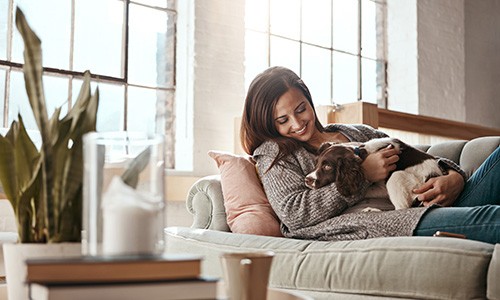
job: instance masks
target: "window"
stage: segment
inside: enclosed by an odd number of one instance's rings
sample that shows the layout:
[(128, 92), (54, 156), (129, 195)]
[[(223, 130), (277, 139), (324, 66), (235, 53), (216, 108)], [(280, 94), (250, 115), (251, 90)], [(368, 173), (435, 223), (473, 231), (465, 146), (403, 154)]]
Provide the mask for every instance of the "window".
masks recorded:
[(245, 79), (247, 88), (256, 75), (269, 66), (281, 65), (289, 68), (296, 72), (308, 85), (316, 105), (340, 104), (357, 101), (365, 101), (375, 103), (385, 108), (385, 95), (386, 85), (385, 74), (386, 64), (384, 50), (384, 12), (386, 8), (384, 1), (364, 0), (253, 0), (246, 2), (246, 70)]
[[(0, 0), (0, 102), (0, 121), (3, 127), (8, 127), (20, 112), (28, 129), (37, 129), (25, 91), (22, 71), (23, 59), (23, 47), (20, 35), (15, 27), (15, 10), (16, 6), (22, 9), (30, 25), (42, 41), (44, 73), (44, 85), (49, 117), (56, 107), (62, 106), (64, 114), (77, 96), (81, 85), (83, 72), (88, 69), (92, 74), (93, 88), (98, 84), (100, 96), (97, 120), (97, 131), (114, 131), (118, 130), (141, 131), (166, 133), (167, 141), (175, 136), (172, 113), (175, 90), (175, 50), (176, 0), (47, 0), (41, 1), (19, 0)], [(167, 142), (167, 168), (174, 168), (175, 144)]]

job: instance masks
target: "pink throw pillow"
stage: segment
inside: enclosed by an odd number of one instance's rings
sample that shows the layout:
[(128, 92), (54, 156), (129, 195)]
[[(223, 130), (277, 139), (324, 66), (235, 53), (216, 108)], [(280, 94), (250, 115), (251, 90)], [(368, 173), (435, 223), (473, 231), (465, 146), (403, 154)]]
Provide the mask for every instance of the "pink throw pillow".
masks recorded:
[(214, 159), (219, 169), (221, 176), (221, 183), (228, 225), (233, 233), (239, 233), (272, 236), (282, 236), (278, 219), (271, 206), (264, 192), (253, 162), (249, 157), (241, 156), (226, 152), (218, 151), (209, 151), (208, 155)]

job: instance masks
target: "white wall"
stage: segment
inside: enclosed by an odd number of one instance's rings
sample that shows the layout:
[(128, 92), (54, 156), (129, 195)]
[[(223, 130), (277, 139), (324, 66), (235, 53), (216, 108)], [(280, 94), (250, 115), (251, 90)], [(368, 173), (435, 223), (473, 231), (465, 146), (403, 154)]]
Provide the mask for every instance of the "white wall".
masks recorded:
[[(180, 0), (183, 4), (179, 8), (179, 15), (181, 10), (190, 10), (195, 23), (183, 25), (188, 35), (192, 35), (194, 44), (184, 46), (193, 48), (187, 52), (192, 54), (192, 58), (181, 57), (177, 62), (185, 64), (182, 68), (188, 68), (183, 73), (185, 77), (177, 77), (178, 93), (177, 101), (192, 101), (193, 105), (194, 157), (193, 159), (194, 175), (201, 175), (214, 174), (218, 172), (214, 162), (206, 153), (211, 149), (230, 151), (234, 150), (233, 128), (234, 118), (242, 113), (245, 94), (244, 79), (244, 10), (245, 4), (244, 0), (214, 0), (206, 1)], [(187, 84), (181, 80), (190, 81), (191, 87)], [(180, 153), (181, 157), (189, 153)], [(185, 88), (193, 90), (185, 92)], [(177, 51), (184, 52), (185, 48)]]
[[(419, 92), (418, 77), (417, 24), (417, 16), (416, 12), (417, 0), (388, 0), (387, 5), (387, 36), (386, 34), (388, 67), (387, 78), (388, 85), (387, 90), (388, 95), (387, 104), (388, 108), (392, 110), (401, 111), (414, 114), (418, 114), (418, 96)], [(402, 25), (406, 28), (404, 30), (400, 29)]]
[[(388, 25), (388, 108), (395, 110), (500, 128), (500, 99), (500, 0), (387, 0)], [(192, 91), (182, 96), (193, 101), (195, 154), (193, 162), (195, 169), (194, 175), (204, 175), (218, 173), (214, 163), (206, 154), (209, 149), (217, 149), (229, 151), (234, 150), (233, 127), (234, 118), (241, 115), (245, 96), (244, 75), (244, 0), (214, 0), (206, 1), (182, 0), (190, 2), (195, 19), (191, 29), (194, 43), (191, 50), (181, 49), (177, 51), (191, 51), (195, 57), (187, 63), (189, 70), (184, 80), (192, 84)], [(178, 81), (179, 87), (184, 83)]]
[(465, 78), (466, 94), (466, 101), (465, 106), (466, 112), (465, 121), (477, 124), (483, 124), (500, 128), (500, 0), (483, 0), (479, 1), (471, 0), (465, 0), (465, 51), (466, 59), (465, 64), (466, 74)]
[(476, 124), (489, 127), (500, 128), (500, 63), (500, 30), (500, 0), (495, 0), (388, 0), (388, 87), (388, 109)]
[(418, 100), (419, 114), (465, 122), (465, 62), (464, 39), (464, 0), (418, 0), (417, 5), (418, 64), (419, 91)]

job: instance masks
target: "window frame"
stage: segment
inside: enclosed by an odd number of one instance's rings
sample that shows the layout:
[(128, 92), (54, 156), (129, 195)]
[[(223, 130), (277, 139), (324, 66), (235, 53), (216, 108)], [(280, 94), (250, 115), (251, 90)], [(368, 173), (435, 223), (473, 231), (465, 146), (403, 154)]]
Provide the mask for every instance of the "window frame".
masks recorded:
[[(334, 93), (333, 88), (334, 59), (333, 57), (335, 53), (354, 56), (357, 64), (356, 70), (357, 82), (356, 92), (357, 96), (355, 101), (368, 101), (363, 96), (363, 60), (375, 61), (376, 65), (376, 99), (371, 99), (368, 102), (376, 103), (379, 107), (387, 108), (387, 80), (386, 75), (387, 71), (386, 38), (386, 11), (387, 7), (386, 0), (356, 0), (358, 17), (357, 48), (355, 53), (335, 48), (333, 45), (333, 30), (331, 33), (332, 37), (330, 41), (330, 46), (328, 47), (305, 41), (302, 35), (304, 23), (301, 12), (300, 21), (300, 35), (298, 39), (293, 38), (280, 35), (272, 32), (271, 23), (271, 2), (275, 0), (265, 0), (259, 2), (267, 4), (265, 10), (260, 12), (267, 16), (267, 25), (264, 30), (260, 29), (250, 28), (245, 24), (245, 32), (259, 33), (267, 35), (267, 67), (271, 67), (272, 46), (271, 39), (278, 38), (298, 43), (300, 51), (298, 76), (303, 77), (303, 68), (304, 54), (303, 47), (306, 46), (315, 47), (330, 51), (330, 105), (338, 105), (333, 98)], [(362, 16), (363, 2), (370, 2), (375, 4), (376, 31), (376, 58), (371, 58), (362, 54), (362, 32), (363, 20)], [(333, 0), (330, 0), (330, 26), (333, 26), (334, 10)], [(314, 5), (315, 1), (298, 0), (300, 4), (300, 11), (302, 11), (304, 5)], [(245, 79), (247, 87), (256, 74), (249, 74), (246, 70)], [(252, 63), (245, 62), (247, 65)]]
[[(123, 87), (123, 100), (124, 104), (123, 115), (123, 124), (119, 130), (127, 131), (128, 127), (128, 100), (130, 87), (144, 89), (164, 93), (170, 100), (175, 102), (176, 82), (176, 56), (177, 4), (177, 0), (165, 0), (164, 7), (144, 4), (148, 1), (136, 0), (115, 0), (123, 3), (123, 14), (121, 54), (122, 58), (120, 72), (122, 76), (112, 76), (91, 72), (91, 80), (93, 85), (102, 83), (117, 85)], [(166, 87), (156, 86), (150, 86), (129, 82), (129, 37), (130, 5), (140, 6), (147, 9), (161, 11), (174, 19), (166, 25), (166, 37), (168, 32), (173, 34), (173, 48), (172, 55), (166, 54), (167, 63), (172, 66), (172, 84)], [(5, 72), (3, 103), (3, 121), (1, 125), (6, 128), (10, 126), (9, 121), (9, 110), (11, 79), (11, 72), (23, 72), (23, 64), (12, 61), (13, 41), (15, 29), (15, 0), (8, 0), (7, 27), (6, 60), (0, 59), (0, 70)], [(74, 80), (82, 80), (84, 76), (84, 71), (75, 71), (73, 65), (75, 26), (75, 14), (76, 0), (71, 0), (71, 15), (70, 19), (71, 25), (70, 33), (69, 62), (68, 69), (63, 69), (43, 66), (43, 75), (68, 78), (68, 92), (66, 102), (62, 105), (67, 105), (68, 109), (72, 106)], [(175, 119), (167, 114), (175, 114), (175, 111), (167, 111), (167, 102), (159, 114), (157, 105), (155, 109), (156, 113), (155, 120), (156, 133), (164, 134), (167, 139), (176, 137), (173, 123)], [(175, 168), (175, 144), (166, 142), (166, 168)], [(27, 15), (29, 22), (29, 11)]]

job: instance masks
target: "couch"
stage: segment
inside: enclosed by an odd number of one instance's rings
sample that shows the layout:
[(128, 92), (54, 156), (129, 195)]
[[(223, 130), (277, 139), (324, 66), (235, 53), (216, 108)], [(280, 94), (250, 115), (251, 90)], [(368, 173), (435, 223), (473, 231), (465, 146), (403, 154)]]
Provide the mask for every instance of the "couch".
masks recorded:
[[(194, 217), (192, 227), (167, 227), (165, 231), (167, 243), (167, 253), (195, 253), (204, 255), (203, 270), (204, 275), (221, 277), (220, 254), (226, 252), (236, 252), (270, 250), (275, 252), (269, 283), (271, 287), (294, 291), (318, 299), (500, 299), (500, 243), (496, 245), (464, 239), (443, 237), (394, 237), (363, 240), (327, 242), (235, 233), (230, 232), (226, 219), (226, 215), (219, 174), (200, 178), (192, 187), (187, 198), (187, 208)], [(451, 159), (459, 164), (470, 175), (492, 151), (500, 146), (500, 137), (480, 137), (469, 141), (449, 141), (430, 146), (420, 145), (421, 149), (435, 155)]]

